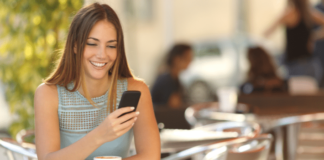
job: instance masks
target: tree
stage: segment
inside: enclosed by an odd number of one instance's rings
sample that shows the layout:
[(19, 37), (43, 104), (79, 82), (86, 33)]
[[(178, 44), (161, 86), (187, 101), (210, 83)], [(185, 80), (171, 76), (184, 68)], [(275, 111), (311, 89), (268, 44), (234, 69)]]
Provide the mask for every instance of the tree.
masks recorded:
[(16, 0), (0, 0), (0, 80), (6, 85), (6, 99), (10, 107), (11, 112), (18, 116), (15, 122), (9, 127), (9, 131), (13, 136), (21, 129), (34, 129), (34, 114), (33, 103), (34, 93), (38, 85), (42, 83), (42, 79), (46, 78), (52, 70), (60, 53), (60, 49), (64, 48), (64, 43), (70, 23), (74, 15), (82, 6), (83, 1), (79, 0), (30, 0), (26, 1)]

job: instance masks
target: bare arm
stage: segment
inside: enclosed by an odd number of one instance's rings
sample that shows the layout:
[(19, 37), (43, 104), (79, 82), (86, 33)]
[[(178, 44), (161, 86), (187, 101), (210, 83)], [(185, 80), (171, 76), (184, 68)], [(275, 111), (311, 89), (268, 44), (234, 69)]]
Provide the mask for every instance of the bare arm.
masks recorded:
[(140, 90), (142, 94), (138, 106), (138, 110), (140, 114), (137, 121), (134, 126), (134, 133), (135, 143), (137, 155), (123, 159), (124, 160), (142, 160), (147, 159), (152, 160), (156, 160), (160, 159), (160, 140), (159, 133), (154, 113), (153, 108), (150, 92), (147, 86), (144, 82), (136, 80), (129, 78), (128, 81), (129, 84), (128, 87), (129, 90)]
[(313, 33), (313, 40), (316, 40), (324, 38), (324, 15), (319, 11), (315, 9), (313, 9), (312, 8), (311, 13), (312, 18), (316, 24), (321, 25), (321, 27), (315, 31)]
[(293, 11), (293, 9), (289, 7), (289, 8), (286, 9), (279, 19), (278, 19), (265, 31), (264, 36), (264, 37), (268, 38), (277, 28), (279, 25), (286, 24)]
[(324, 15), (319, 11), (315, 9), (312, 9), (311, 12), (311, 16), (313, 20), (314, 20), (316, 24), (323, 26), (324, 26)]
[[(123, 113), (127, 112), (131, 110), (129, 107), (118, 110), (109, 115), (100, 125), (78, 141), (65, 148), (60, 149), (60, 136), (59, 129), (58, 106), (58, 94), (55, 85), (47, 85), (43, 84), (38, 87), (36, 91), (34, 100), (35, 108), (35, 119), (36, 143), (38, 159), (40, 160), (75, 159), (84, 159), (87, 157), (100, 146), (104, 143), (115, 139), (127, 132), (130, 128), (131, 129), (135, 121), (136, 113), (129, 114), (118, 118), (117, 117)], [(132, 118), (132, 120), (122, 124), (121, 123), (129, 119)]]

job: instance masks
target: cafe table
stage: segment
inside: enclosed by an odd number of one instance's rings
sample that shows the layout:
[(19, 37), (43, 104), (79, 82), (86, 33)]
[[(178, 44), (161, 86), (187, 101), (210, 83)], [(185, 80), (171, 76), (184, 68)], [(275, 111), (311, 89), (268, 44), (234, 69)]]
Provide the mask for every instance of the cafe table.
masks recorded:
[(162, 129), (160, 133), (161, 143), (161, 153), (173, 153), (187, 149), (195, 146), (212, 143), (223, 141), (230, 139), (233, 139), (241, 137), (254, 137), (260, 134), (261, 130), (259, 124), (250, 122), (221, 122), (217, 123), (214, 123), (202, 126), (197, 126), (191, 129)]
[(195, 146), (222, 141), (238, 137), (238, 134), (234, 132), (226, 132), (226, 133), (218, 131), (208, 131), (196, 130), (174, 129), (163, 129), (160, 134), (161, 142), (161, 152), (162, 154), (167, 153), (175, 153)]

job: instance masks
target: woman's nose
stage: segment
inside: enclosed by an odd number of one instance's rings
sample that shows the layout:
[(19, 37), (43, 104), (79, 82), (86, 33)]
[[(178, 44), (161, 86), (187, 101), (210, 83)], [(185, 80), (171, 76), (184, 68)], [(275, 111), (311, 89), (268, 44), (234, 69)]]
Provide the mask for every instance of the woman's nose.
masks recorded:
[(100, 47), (96, 55), (97, 58), (102, 59), (104, 58), (105, 54), (105, 46), (101, 47)]

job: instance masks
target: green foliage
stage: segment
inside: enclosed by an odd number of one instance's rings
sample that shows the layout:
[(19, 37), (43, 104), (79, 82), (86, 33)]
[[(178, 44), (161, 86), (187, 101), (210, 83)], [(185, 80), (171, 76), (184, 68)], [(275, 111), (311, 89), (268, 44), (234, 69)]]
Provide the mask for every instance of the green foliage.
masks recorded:
[(34, 114), (33, 103), (34, 93), (38, 85), (42, 83), (42, 79), (46, 78), (52, 70), (54, 65), (54, 61), (58, 58), (59, 50), (63, 48), (69, 25), (74, 15), (82, 6), (83, 1), (79, 0), (30, 0), (26, 1), (16, 0), (0, 0), (0, 80), (6, 85), (6, 99), (10, 107), (11, 112), (18, 115), (18, 119), (11, 126), (9, 130), (13, 136), (21, 129), (34, 129)]

